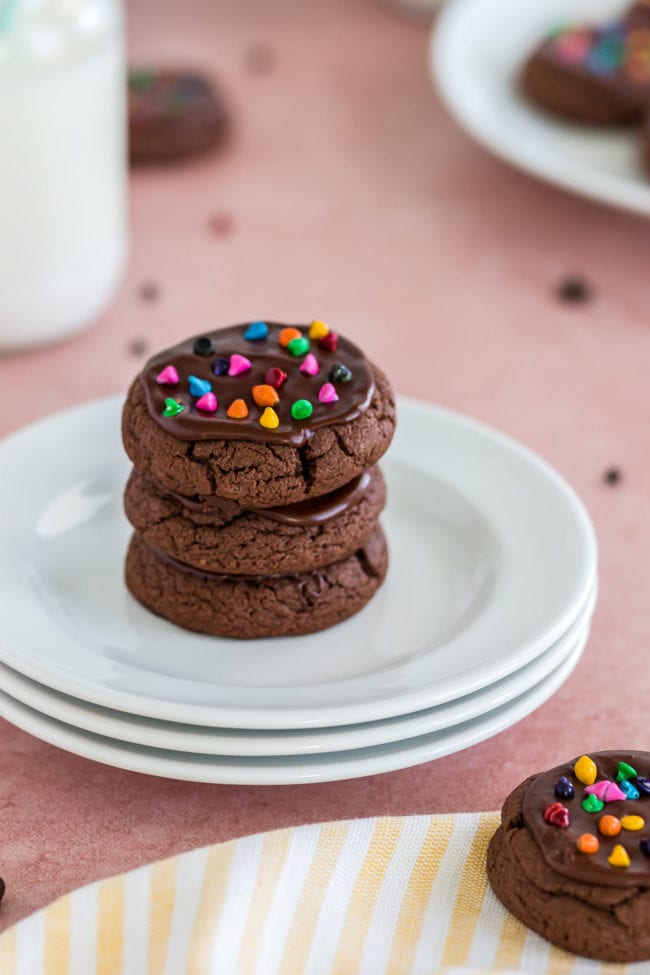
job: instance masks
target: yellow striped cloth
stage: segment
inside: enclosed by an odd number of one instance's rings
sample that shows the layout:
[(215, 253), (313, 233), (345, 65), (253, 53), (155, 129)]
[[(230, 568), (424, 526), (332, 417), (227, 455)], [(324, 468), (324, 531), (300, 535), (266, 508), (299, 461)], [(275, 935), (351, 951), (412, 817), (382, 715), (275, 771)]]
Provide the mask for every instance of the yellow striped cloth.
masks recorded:
[[(262, 834), (194, 851), (76, 890), (0, 936), (0, 975), (408, 975), (474, 975), (479, 972), (589, 975), (626, 972), (626, 966), (603, 965), (571, 956), (547, 944), (506, 913), (488, 887), (484, 868), (487, 843), (497, 824), (497, 813), (370, 819), (293, 828)], [(631, 973), (650, 973), (650, 965), (628, 966)]]

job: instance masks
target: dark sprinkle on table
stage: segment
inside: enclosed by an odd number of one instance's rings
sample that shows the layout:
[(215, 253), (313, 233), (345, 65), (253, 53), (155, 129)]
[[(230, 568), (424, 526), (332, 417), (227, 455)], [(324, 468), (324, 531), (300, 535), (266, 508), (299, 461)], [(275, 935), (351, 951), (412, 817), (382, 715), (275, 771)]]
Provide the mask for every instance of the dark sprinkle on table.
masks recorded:
[(270, 72), (274, 68), (276, 60), (273, 50), (266, 44), (259, 43), (250, 46), (244, 53), (244, 64), (252, 73), (259, 74), (265, 74)]
[(618, 467), (611, 466), (604, 471), (603, 478), (604, 482), (609, 485), (618, 485), (622, 479), (622, 472)]
[(591, 300), (593, 296), (593, 290), (586, 280), (577, 276), (569, 276), (560, 281), (556, 288), (556, 295), (559, 301), (571, 304), (578, 304), (587, 302)]
[(160, 295), (160, 289), (157, 283), (150, 281), (142, 284), (138, 290), (139, 299), (145, 302), (149, 302), (157, 300)]
[(149, 349), (149, 344), (144, 338), (133, 338), (128, 345), (128, 350), (129, 354), (138, 357), (146, 354)]
[(234, 228), (234, 220), (231, 214), (224, 211), (214, 213), (210, 218), (208, 222), (210, 231), (216, 236), (223, 237), (230, 235)]

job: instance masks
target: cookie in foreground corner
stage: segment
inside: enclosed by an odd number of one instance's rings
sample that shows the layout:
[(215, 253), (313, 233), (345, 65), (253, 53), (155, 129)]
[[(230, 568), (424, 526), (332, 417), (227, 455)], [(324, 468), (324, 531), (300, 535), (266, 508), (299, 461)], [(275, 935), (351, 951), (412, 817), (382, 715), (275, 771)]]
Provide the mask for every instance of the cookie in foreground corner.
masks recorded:
[(557, 946), (574, 953), (603, 961), (625, 963), (650, 959), (650, 753), (642, 751), (604, 751), (584, 755), (545, 772), (531, 776), (513, 791), (503, 804), (501, 824), (490, 842), (486, 868), (492, 888), (505, 907), (527, 926)]

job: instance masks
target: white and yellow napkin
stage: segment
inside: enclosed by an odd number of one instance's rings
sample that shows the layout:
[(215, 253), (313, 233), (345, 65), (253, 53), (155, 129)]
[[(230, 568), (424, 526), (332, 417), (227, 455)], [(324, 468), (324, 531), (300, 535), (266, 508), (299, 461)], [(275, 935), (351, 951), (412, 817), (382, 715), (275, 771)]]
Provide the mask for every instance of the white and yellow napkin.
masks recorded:
[(499, 821), (496, 813), (370, 819), (300, 827), (261, 834), (194, 851), (77, 890), (0, 935), (0, 975), (444, 975), (523, 972), (538, 975), (589, 975), (626, 972), (650, 975), (650, 964), (617, 967), (579, 959), (555, 948), (525, 928), (504, 910), (488, 887), (485, 872), (486, 846)]

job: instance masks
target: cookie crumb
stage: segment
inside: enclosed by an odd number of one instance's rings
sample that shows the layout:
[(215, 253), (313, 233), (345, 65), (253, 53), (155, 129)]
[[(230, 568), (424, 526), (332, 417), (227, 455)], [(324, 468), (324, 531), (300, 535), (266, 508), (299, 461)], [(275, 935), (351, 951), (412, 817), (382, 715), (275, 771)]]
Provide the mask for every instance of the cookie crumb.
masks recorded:
[(560, 281), (556, 288), (556, 295), (559, 301), (571, 304), (576, 304), (585, 303), (591, 300), (593, 296), (592, 288), (586, 280), (577, 276), (570, 276)]
[(156, 301), (160, 296), (160, 289), (157, 283), (150, 281), (142, 284), (138, 290), (138, 296), (142, 301), (147, 302)]
[(244, 53), (244, 62), (246, 67), (254, 74), (266, 74), (271, 72), (275, 66), (276, 60), (273, 50), (266, 44), (259, 43), (250, 46)]
[(221, 237), (225, 237), (231, 234), (234, 228), (234, 220), (231, 214), (224, 211), (219, 211), (210, 216), (208, 223), (210, 231), (216, 236)]
[(134, 338), (128, 345), (128, 353), (134, 356), (143, 356), (148, 350), (149, 344), (144, 338)]
[(622, 479), (622, 472), (618, 467), (611, 466), (604, 471), (603, 478), (604, 482), (609, 485), (617, 485)]

